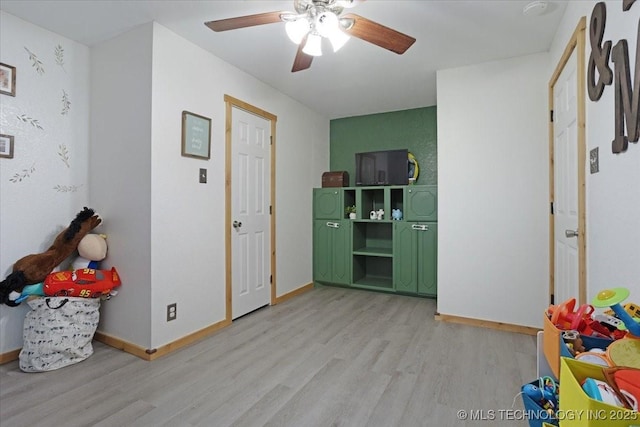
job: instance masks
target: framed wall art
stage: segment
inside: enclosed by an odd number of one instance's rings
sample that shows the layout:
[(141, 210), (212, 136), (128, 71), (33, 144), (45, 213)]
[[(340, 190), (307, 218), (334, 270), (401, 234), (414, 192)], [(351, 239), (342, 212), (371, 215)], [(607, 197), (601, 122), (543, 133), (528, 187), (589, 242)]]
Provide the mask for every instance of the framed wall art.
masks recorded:
[(15, 97), (16, 93), (16, 68), (12, 66), (2, 63), (0, 63), (0, 93), (3, 94)]
[(0, 158), (13, 158), (14, 148), (14, 136), (2, 134), (0, 134)]
[(182, 156), (204, 159), (210, 159), (211, 119), (203, 116), (186, 111), (182, 111)]

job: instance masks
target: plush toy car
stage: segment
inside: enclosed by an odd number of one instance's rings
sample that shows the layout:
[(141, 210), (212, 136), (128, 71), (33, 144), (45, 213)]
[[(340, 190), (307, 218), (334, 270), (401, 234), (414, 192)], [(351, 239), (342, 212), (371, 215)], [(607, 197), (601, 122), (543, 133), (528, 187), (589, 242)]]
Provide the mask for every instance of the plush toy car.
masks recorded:
[(112, 289), (121, 285), (121, 281), (118, 273), (114, 267), (110, 270), (99, 270), (87, 268), (70, 271), (62, 271), (49, 274), (44, 281), (43, 292), (48, 296), (66, 296), (92, 298), (97, 298), (105, 295), (109, 295)]

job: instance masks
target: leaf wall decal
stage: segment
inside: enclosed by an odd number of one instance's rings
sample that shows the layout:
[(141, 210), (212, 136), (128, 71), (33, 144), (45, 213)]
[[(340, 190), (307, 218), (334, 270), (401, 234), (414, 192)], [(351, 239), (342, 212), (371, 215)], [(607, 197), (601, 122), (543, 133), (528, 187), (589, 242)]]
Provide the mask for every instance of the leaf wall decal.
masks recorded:
[(29, 58), (32, 62), (32, 66), (36, 69), (37, 73), (41, 75), (45, 72), (43, 65), (44, 66), (43, 62), (32, 52), (25, 46), (24, 48), (27, 52), (29, 54)]
[(69, 153), (67, 148), (66, 145), (62, 144), (60, 145), (59, 146), (59, 150), (58, 154), (65, 165), (69, 168), (70, 168), (69, 157)]
[(56, 63), (64, 69), (64, 51), (63, 47), (59, 44), (57, 44), (54, 51), (55, 59)]
[(52, 188), (58, 192), (64, 193), (73, 192), (77, 192), (82, 185), (67, 185), (69, 186), (61, 185), (57, 185)]
[(16, 183), (21, 182), (22, 180), (27, 178), (31, 176), (31, 174), (35, 172), (35, 163), (28, 169), (23, 169), (21, 173), (15, 173), (13, 177), (9, 179), (11, 182)]
[(16, 116), (18, 120), (22, 121), (22, 122), (30, 124), (35, 127), (39, 129), (44, 130), (42, 126), (40, 125), (38, 120), (27, 116), (25, 114), (21, 114), (23, 115)]
[(62, 106), (61, 115), (65, 115), (69, 112), (71, 103), (69, 99), (69, 97), (65, 90), (63, 90), (62, 101)]

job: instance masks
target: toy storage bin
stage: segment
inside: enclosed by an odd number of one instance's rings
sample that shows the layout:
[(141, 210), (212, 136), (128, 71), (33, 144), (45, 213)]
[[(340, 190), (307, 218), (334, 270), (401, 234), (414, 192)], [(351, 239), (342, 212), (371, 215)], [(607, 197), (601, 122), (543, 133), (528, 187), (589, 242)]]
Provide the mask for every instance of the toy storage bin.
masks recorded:
[[(554, 418), (534, 400), (526, 394), (522, 393), (522, 397), (524, 408), (526, 412), (529, 425), (531, 427), (558, 426), (558, 421)], [(538, 386), (539, 382), (537, 379), (528, 384)], [(524, 387), (524, 385), (522, 385), (521, 392)]]
[(41, 372), (54, 370), (77, 363), (84, 360), (93, 354), (92, 340), (98, 325), (100, 315), (99, 310), (101, 302), (100, 298), (64, 297), (42, 297), (28, 300), (27, 304), (32, 308), (25, 316), (23, 328), (23, 346), (19, 355), (19, 368), (25, 372)]
[(640, 426), (640, 413), (621, 407), (611, 405), (589, 398), (580, 385), (587, 377), (605, 381), (603, 370), (601, 366), (596, 365), (569, 358), (562, 358), (561, 362), (559, 408), (562, 415), (560, 423), (562, 427), (619, 427)]
[[(556, 378), (560, 379), (560, 361), (561, 357), (573, 358), (562, 338), (562, 331), (554, 325), (544, 312), (543, 314), (544, 324), (543, 352), (550, 368)], [(585, 335), (581, 335), (585, 348), (590, 349), (596, 348), (605, 349), (614, 341), (609, 339), (593, 337)]]

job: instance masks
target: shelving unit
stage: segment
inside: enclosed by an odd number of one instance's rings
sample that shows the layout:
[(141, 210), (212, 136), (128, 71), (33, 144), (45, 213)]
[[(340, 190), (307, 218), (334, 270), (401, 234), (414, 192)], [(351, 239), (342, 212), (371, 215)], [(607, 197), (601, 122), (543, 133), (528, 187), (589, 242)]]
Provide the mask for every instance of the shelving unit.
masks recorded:
[[(437, 296), (437, 276), (436, 272), (437, 258), (437, 186), (406, 186), (324, 188), (314, 189), (314, 280), (321, 283), (332, 284), (383, 291), (428, 296)], [(346, 219), (345, 206), (356, 205), (357, 213), (355, 221)], [(342, 232), (327, 230), (323, 220), (336, 220)], [(406, 216), (400, 221), (390, 220), (392, 209), (400, 209)], [(370, 211), (384, 210), (383, 219), (370, 219)]]

